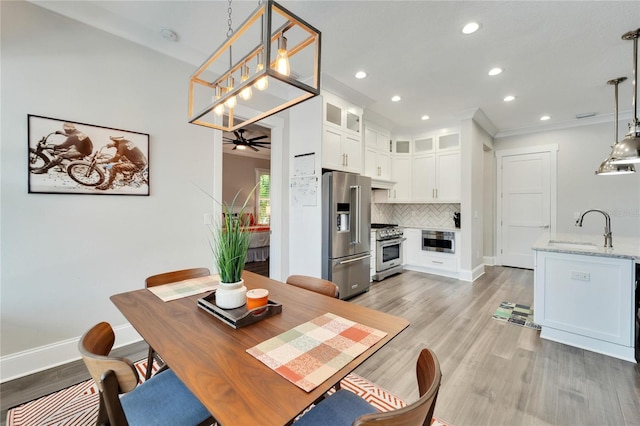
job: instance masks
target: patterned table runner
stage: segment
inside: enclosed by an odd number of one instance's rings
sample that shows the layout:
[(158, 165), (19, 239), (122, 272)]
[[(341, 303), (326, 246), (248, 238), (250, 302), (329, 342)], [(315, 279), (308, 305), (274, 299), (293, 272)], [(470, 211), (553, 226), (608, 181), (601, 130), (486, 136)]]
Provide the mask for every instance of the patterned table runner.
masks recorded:
[(167, 284), (149, 288), (147, 289), (165, 302), (202, 293), (216, 289), (219, 279), (219, 275), (212, 275), (208, 276), (184, 280), (175, 283)]
[(311, 391), (338, 371), (356, 357), (385, 337), (387, 333), (343, 318), (328, 312), (323, 315), (283, 333), (247, 350), (246, 351), (282, 376), (307, 392)]

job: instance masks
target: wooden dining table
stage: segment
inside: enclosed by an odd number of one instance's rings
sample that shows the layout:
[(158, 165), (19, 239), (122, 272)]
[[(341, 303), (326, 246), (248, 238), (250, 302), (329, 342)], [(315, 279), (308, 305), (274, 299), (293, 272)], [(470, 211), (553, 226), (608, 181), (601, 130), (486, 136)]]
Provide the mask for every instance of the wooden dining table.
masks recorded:
[[(135, 329), (162, 357), (182, 381), (222, 425), (248, 425), (252, 424), (275, 425), (289, 424), (305, 409), (397, 335), (410, 324), (407, 320), (352, 303), (319, 294), (246, 271), (242, 275), (247, 289), (262, 288), (269, 290), (269, 300), (282, 304), (282, 312), (245, 327), (235, 329), (197, 306), (197, 299), (207, 294), (195, 295), (165, 302), (146, 288), (114, 295), (111, 300)], [(289, 381), (246, 352), (249, 348), (326, 313), (331, 313), (358, 323), (386, 332), (386, 336), (350, 362), (327, 380), (308, 393)]]

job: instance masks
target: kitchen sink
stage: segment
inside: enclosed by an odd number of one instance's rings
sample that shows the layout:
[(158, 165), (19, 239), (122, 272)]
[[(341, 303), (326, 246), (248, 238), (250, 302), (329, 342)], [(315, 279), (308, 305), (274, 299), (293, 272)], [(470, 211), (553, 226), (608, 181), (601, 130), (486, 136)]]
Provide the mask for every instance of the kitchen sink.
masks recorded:
[(574, 242), (568, 241), (550, 240), (548, 244), (549, 247), (560, 248), (558, 249), (575, 250), (598, 251), (601, 249), (597, 245), (587, 242)]

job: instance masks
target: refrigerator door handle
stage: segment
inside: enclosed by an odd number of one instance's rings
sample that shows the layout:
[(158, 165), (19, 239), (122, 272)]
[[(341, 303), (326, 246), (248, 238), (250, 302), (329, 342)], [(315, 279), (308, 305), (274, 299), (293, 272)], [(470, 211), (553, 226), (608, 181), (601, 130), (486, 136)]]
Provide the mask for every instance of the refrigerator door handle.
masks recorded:
[(355, 235), (351, 243), (357, 244), (361, 244), (361, 236), (360, 223), (362, 211), (361, 210), (361, 185), (355, 185), (350, 187), (352, 198), (352, 202), (355, 207), (355, 214), (351, 214), (352, 222), (352, 230), (355, 230)]
[(362, 256), (360, 257), (339, 262), (339, 265), (342, 265), (358, 261), (372, 257), (371, 254), (367, 254), (369, 255)]

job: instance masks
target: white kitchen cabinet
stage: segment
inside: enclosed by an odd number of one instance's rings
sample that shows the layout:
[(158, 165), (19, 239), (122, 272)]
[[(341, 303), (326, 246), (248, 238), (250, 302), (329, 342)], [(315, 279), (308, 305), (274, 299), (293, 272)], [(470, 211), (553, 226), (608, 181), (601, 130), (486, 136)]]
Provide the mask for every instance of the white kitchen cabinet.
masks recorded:
[(391, 174), (390, 136), (388, 131), (376, 127), (369, 123), (365, 123), (364, 174), (374, 179), (385, 180), (390, 180)]
[[(404, 249), (404, 261), (405, 269), (448, 276), (457, 276), (459, 256), (455, 253), (445, 253), (422, 250), (422, 229), (412, 228), (404, 228), (404, 235), (406, 239), (403, 245)], [(456, 240), (458, 234), (456, 232)]]
[(534, 280), (534, 321), (542, 326), (541, 337), (574, 346), (632, 361), (634, 360), (633, 325), (634, 286), (633, 279), (634, 264), (632, 259), (551, 252), (536, 250)]
[(375, 149), (382, 152), (390, 153), (390, 133), (386, 130), (378, 127), (366, 122), (365, 125), (365, 146)]
[(390, 154), (373, 149), (369, 147), (365, 147), (365, 156), (364, 160), (365, 164), (365, 168), (364, 175), (377, 179), (389, 180), (391, 177), (391, 161)]
[(362, 109), (351, 104), (328, 92), (323, 92), (323, 135), (322, 164), (323, 168), (356, 173), (361, 173), (363, 168), (362, 155), (362, 140), (361, 123)]
[(370, 235), (370, 251), (371, 255), (370, 264), (370, 281), (371, 283), (376, 272), (376, 230), (371, 230)]
[(459, 135), (455, 134), (418, 138), (414, 139), (414, 153), (412, 167), (412, 201), (430, 203), (453, 203), (460, 202), (461, 193)]
[(407, 154), (405, 155), (411, 154), (411, 144), (412, 142), (410, 138), (395, 138), (392, 143), (392, 153), (395, 154)]
[(396, 182), (393, 188), (389, 190), (389, 202), (411, 202), (411, 158), (404, 156), (394, 156), (391, 161), (392, 180)]

